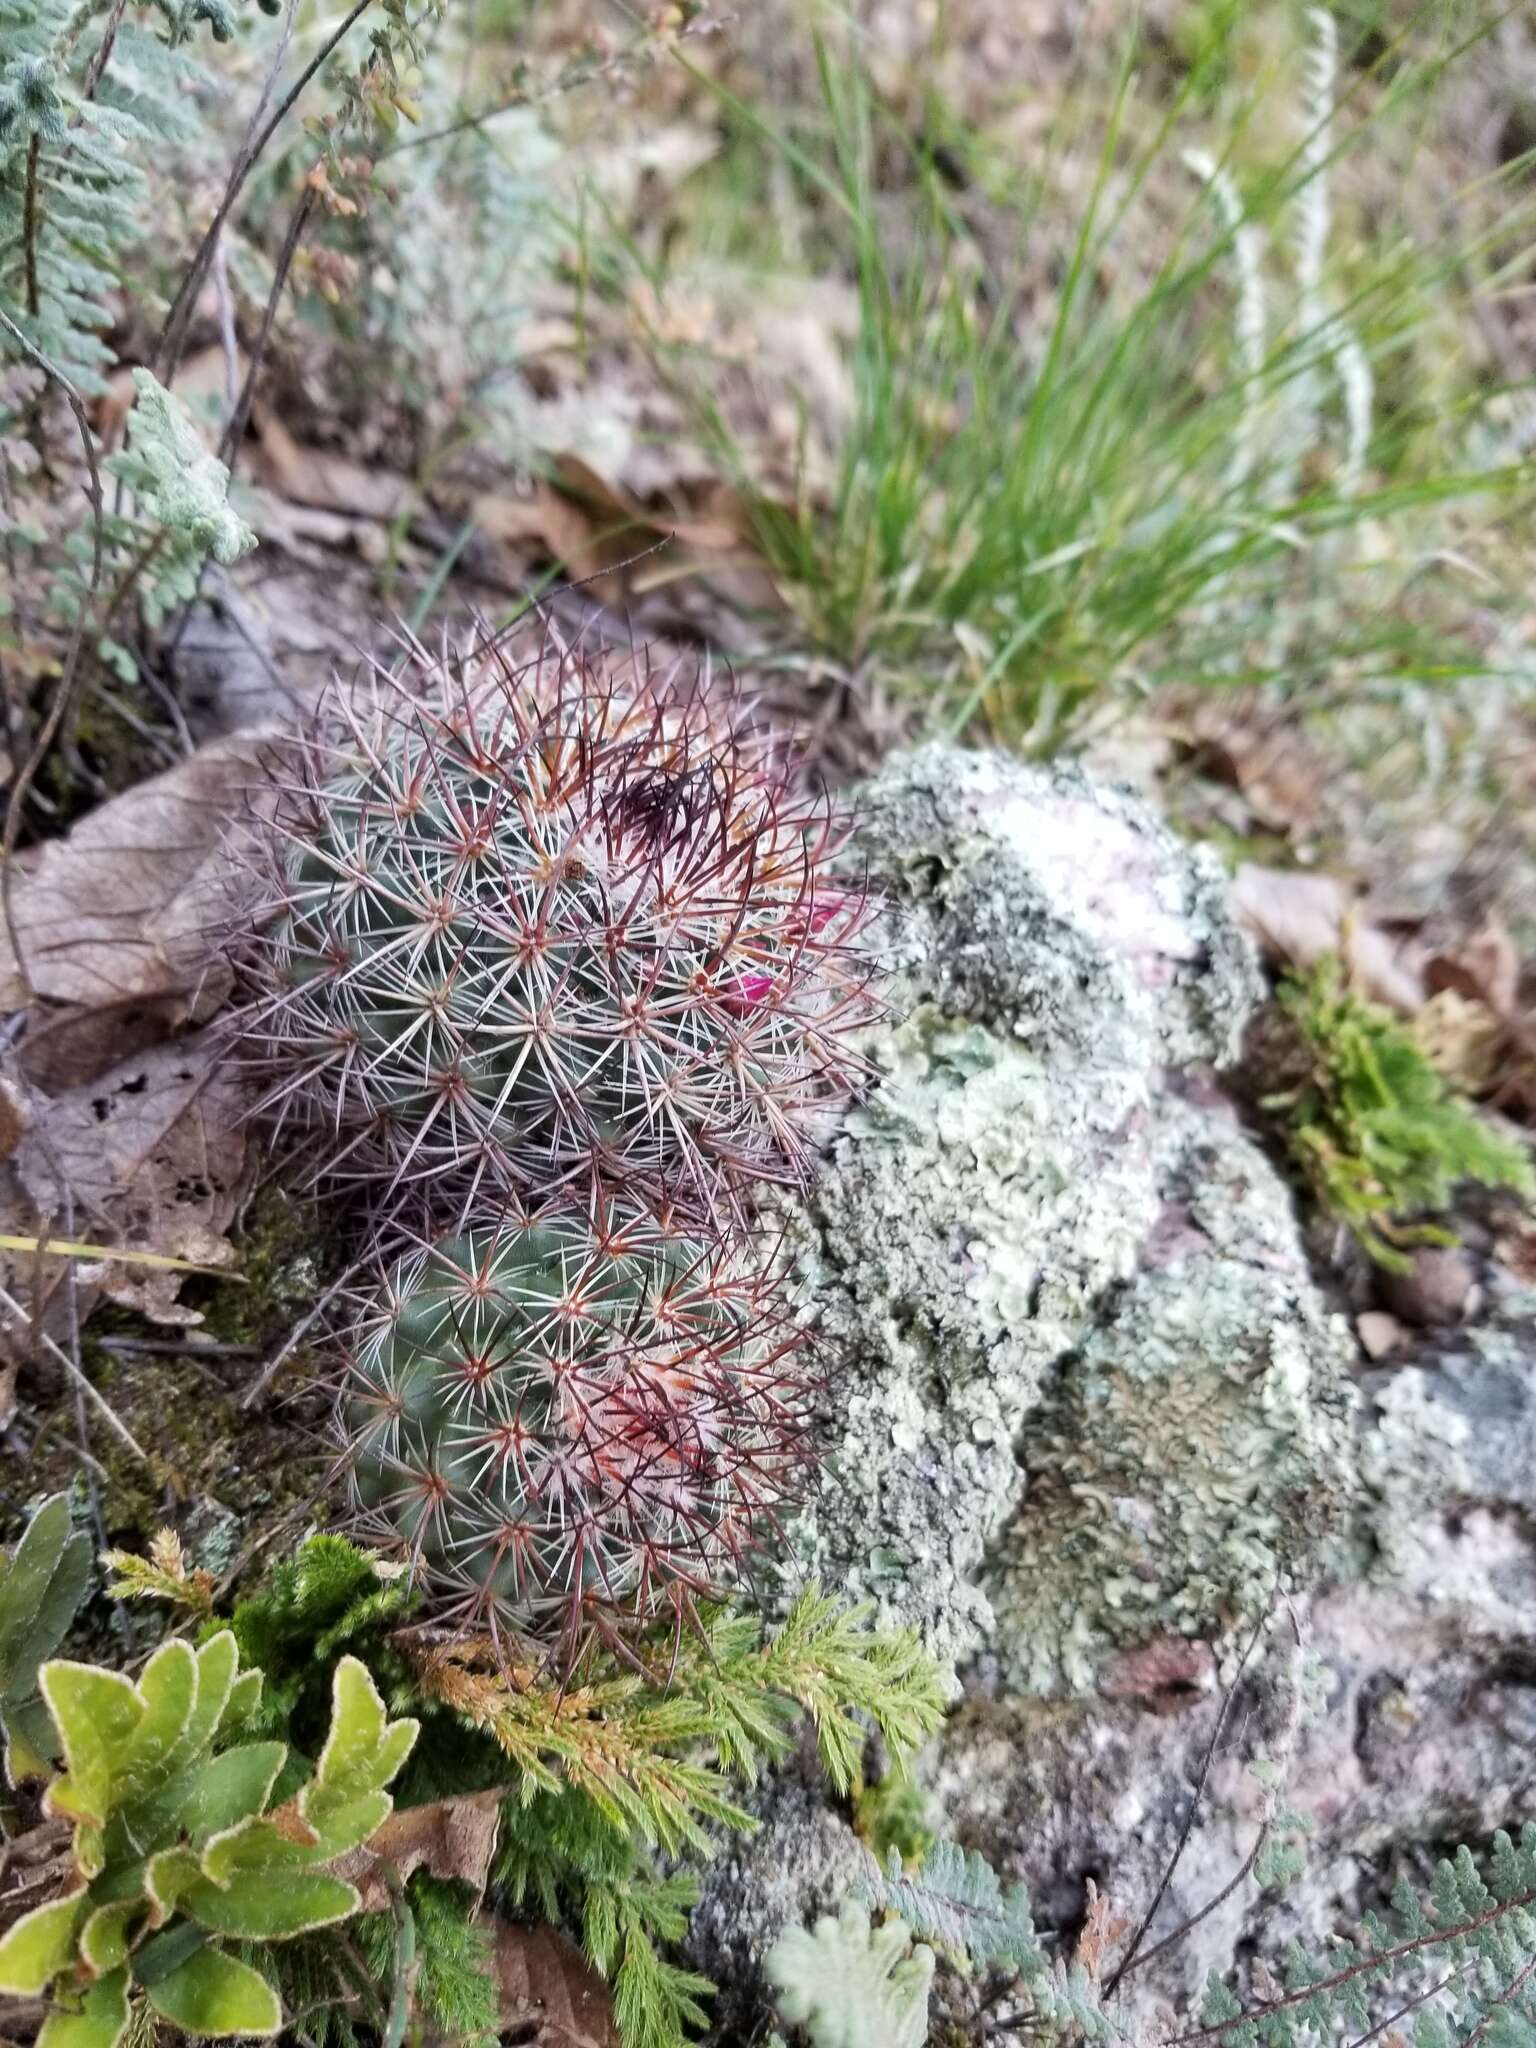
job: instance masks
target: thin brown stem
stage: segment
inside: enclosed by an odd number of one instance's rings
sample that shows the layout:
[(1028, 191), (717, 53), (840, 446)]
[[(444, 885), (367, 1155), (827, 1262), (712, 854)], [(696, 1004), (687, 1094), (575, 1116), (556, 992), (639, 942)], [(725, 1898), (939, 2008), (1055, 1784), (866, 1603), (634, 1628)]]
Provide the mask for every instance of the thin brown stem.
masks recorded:
[(154, 357), (155, 372), (163, 383), (170, 385), (184, 348), (188, 326), (224, 226), (255, 164), (302, 93), (373, 1), (355, 0), (352, 7), (305, 68), (258, 133), (239, 152), (216, 211), (182, 279), (165, 320)]
[[(1281, 1775), (1278, 1783), (1267, 1792), (1263, 1816), (1247, 1855), (1231, 1879), (1179, 1926), (1149, 1949), (1136, 1953), (1134, 1945), (1112, 1980), (1110, 1991), (1132, 1970), (1143, 1968), (1186, 1938), (1194, 1928), (1222, 1906), (1249, 1879), (1274, 1829), (1281, 1785), (1301, 1721), (1303, 1698), (1298, 1671), (1293, 1670), (1288, 1708), (1273, 1760)], [(1299, 1619), (1287, 1599), (1295, 1640), (1295, 1653), (1298, 1664), (1304, 1649), (1304, 1637)], [(1143, 1924), (1143, 1931), (1151, 1924), (1151, 1914)]]
[(277, 310), (295, 255), (316, 201), (316, 195), (312, 187), (306, 183), (290, 221), (275, 267), (272, 285), (264, 311), (262, 323), (240, 392), (220, 443), (219, 456), (233, 475), (254, 400), (256, 385), (270, 342)]
[(34, 131), (28, 146), (24, 185), (22, 234), (27, 312), (35, 319), (39, 315), (41, 302), (37, 255), (39, 224), (38, 191), (41, 147), (41, 135)]
[(113, 0), (112, 8), (104, 27), (101, 40), (89, 63), (81, 88), (81, 101), (86, 104), (93, 99), (110, 60), (120, 26), (127, 9), (127, 0)]
[(1149, 1905), (1137, 1927), (1126, 1952), (1105, 1987), (1104, 2000), (1112, 1998), (1123, 1978), (1135, 1967), (1138, 1952), (1160, 1908), (1186, 1850), (1203, 1801), (1209, 1777), (1237, 1695), (1239, 1684), (1270, 1617), (1267, 1608), (1243, 1651), (1236, 1674), (1226, 1690), (1199, 1768), (1193, 1794), (1174, 1848)]
[[(589, 56), (572, 61), (554, 79), (538, 90), (519, 90), (488, 107), (432, 130), (405, 136), (379, 153), (378, 161), (477, 129), (508, 113), (537, 104), (589, 84), (621, 75), (651, 48), (661, 47), (655, 32), (648, 26), (630, 45), (604, 58)], [(675, 34), (675, 42), (719, 33), (736, 18), (734, 14), (701, 14), (684, 24)]]
[[(1536, 1889), (1506, 1899), (1468, 1920), (1418, 1936), (1368, 1956), (1327, 1977), (1284, 1994), (1232, 2017), (1170, 2038), (1164, 2048), (1184, 2048), (1184, 2044), (1218, 2039), (1243, 2026), (1327, 1994), (1365, 1975), (1386, 1970), (1406, 1958), (1440, 1947), (1455, 1939), (1462, 1939), (1498, 1922), (1509, 1913), (1536, 1905)], [(1536, 1958), (1530, 1967), (1536, 1969)]]

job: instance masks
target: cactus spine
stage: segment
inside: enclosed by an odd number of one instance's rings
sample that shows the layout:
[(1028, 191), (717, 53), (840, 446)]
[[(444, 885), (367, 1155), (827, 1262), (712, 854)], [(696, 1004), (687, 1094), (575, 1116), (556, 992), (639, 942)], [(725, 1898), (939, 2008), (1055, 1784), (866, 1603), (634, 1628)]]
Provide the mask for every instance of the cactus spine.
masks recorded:
[(731, 1576), (761, 1543), (807, 1465), (803, 1328), (774, 1305), (771, 1276), (637, 1208), (513, 1217), (420, 1247), (395, 1265), (357, 1339), (343, 1409), (354, 1483), (371, 1534), (410, 1554), (465, 1621), (520, 1630), (534, 1624), (575, 1637), (592, 1607), (647, 1619)]
[(484, 1186), (525, 1201), (591, 1182), (705, 1210), (742, 1207), (751, 1181), (799, 1175), (826, 1113), (846, 1093), (859, 1070), (847, 1037), (868, 1010), (867, 972), (851, 944), (866, 912), (863, 893), (829, 872), (840, 838), (823, 803), (796, 797), (768, 749), (696, 688), (673, 695), (656, 677), (598, 670), (549, 648), (521, 669), (493, 650), (367, 707), (353, 706), (344, 744), (314, 749), (288, 798), (267, 1000), (259, 1027), (277, 1071), (271, 1100), (300, 1107), (341, 1141), (326, 1154), (332, 1169), (458, 1192), (463, 1215)]

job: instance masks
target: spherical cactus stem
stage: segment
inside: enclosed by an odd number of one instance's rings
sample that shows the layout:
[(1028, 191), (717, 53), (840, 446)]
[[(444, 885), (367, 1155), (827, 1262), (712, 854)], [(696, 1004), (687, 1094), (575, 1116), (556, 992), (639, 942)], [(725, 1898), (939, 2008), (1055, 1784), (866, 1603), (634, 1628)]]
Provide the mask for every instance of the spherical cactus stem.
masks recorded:
[(649, 1202), (688, 1202), (697, 1216), (742, 1216), (756, 1182), (802, 1176), (828, 1120), (865, 1073), (855, 1037), (873, 1012), (870, 963), (857, 941), (872, 908), (865, 890), (836, 868), (844, 831), (825, 801), (797, 793), (786, 764), (736, 705), (697, 684), (592, 660), (551, 643), (518, 667), (495, 644), (440, 663), (416, 651), (404, 676), (367, 705), (349, 704), (340, 740), (312, 741), (282, 802), (269, 870), (262, 995), (247, 1011), (247, 1037), (268, 1073), (267, 1107), (307, 1120), (323, 1170), (340, 1180), (437, 1190), (467, 1217), (486, 1189), (524, 1202), (596, 1181)]
[(394, 1265), (360, 1327), (339, 1412), (360, 1532), (408, 1558), (443, 1615), (515, 1639), (557, 1643), (564, 1659), (600, 1617), (605, 1631), (647, 1625), (739, 1580), (810, 1471), (808, 1337), (800, 1322), (779, 1305), (776, 1268), (679, 1231), (672, 1221), (627, 1204), (594, 1202), (589, 1210), (520, 1214), (418, 1247)]

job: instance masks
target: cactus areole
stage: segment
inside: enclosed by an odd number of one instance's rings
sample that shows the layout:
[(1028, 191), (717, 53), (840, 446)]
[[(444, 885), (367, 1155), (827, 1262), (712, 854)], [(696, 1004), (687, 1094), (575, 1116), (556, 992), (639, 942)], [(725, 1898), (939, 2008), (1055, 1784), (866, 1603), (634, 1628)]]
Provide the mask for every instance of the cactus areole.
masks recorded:
[(298, 1109), (328, 1134), (329, 1168), (400, 1191), (462, 1189), (462, 1215), (485, 1186), (528, 1202), (568, 1184), (631, 1191), (703, 1212), (737, 1211), (752, 1179), (793, 1179), (859, 1066), (846, 1041), (868, 1014), (867, 968), (851, 944), (868, 908), (863, 891), (830, 870), (842, 836), (824, 802), (793, 793), (782, 765), (728, 701), (628, 665), (602, 666), (549, 646), (521, 668), (494, 648), (417, 671), (344, 708), (348, 729), (337, 743), (315, 744), (285, 800), (268, 981), (255, 1032), (273, 1076), (270, 1104)]
[(774, 1305), (774, 1276), (737, 1253), (694, 1241), (641, 1210), (616, 1205), (589, 1212), (511, 1218), (421, 1247), (394, 1265), (356, 1339), (342, 1415), (362, 1533), (410, 1556), (442, 1611), (464, 1623), (565, 1637), (579, 1635), (591, 1614), (649, 1619), (730, 1581), (772, 1530), (775, 1508), (793, 1492), (807, 1465), (803, 1328)]

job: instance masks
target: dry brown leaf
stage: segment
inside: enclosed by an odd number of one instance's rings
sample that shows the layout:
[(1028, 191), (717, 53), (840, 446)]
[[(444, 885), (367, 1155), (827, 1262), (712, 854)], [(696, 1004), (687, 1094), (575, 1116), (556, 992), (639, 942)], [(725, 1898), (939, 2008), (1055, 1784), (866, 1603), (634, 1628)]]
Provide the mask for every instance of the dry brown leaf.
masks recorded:
[(1337, 877), (1243, 864), (1231, 884), (1231, 899), (1237, 915), (1272, 960), (1305, 969), (1332, 951), (1344, 958), (1357, 985), (1371, 998), (1410, 1015), (1418, 1010), (1426, 995), (1422, 943), (1415, 937), (1399, 938), (1359, 916), (1356, 894)]
[(271, 412), (259, 409), (255, 416), (258, 444), (255, 466), (257, 480), (267, 488), (295, 502), (316, 509), (387, 522), (416, 509), (420, 499), (409, 479), (379, 468), (363, 465), (332, 451), (301, 445)]
[(0, 1161), (7, 1159), (14, 1153), (26, 1127), (27, 1115), (20, 1097), (10, 1083), (0, 1079)]
[(1251, 817), (1259, 826), (1282, 834), (1315, 824), (1326, 768), (1306, 739), (1291, 728), (1240, 710), (1202, 693), (1194, 702), (1188, 725), (1197, 768), (1240, 792)]
[[(9, 1163), (14, 1182), (6, 1209), (20, 1212), (16, 1233), (32, 1234), (72, 1213), (78, 1230), (89, 1220), (92, 1237), (109, 1224), (113, 1243), (217, 1268), (230, 1264), (234, 1254), (224, 1235), (237, 1210), (246, 1171), (245, 1098), (207, 1031), (122, 1062), (93, 1082), (47, 1101)], [(80, 1269), (81, 1278), (108, 1298), (164, 1324), (186, 1325), (202, 1319), (176, 1300), (184, 1276), (174, 1271), (103, 1264)], [(28, 1288), (34, 1264), (15, 1254), (10, 1278)]]
[(668, 535), (687, 546), (707, 553), (740, 547), (749, 539), (750, 527), (738, 494), (722, 483), (709, 483), (699, 495), (698, 502), (652, 507), (622, 487), (608, 482), (577, 455), (562, 455), (556, 465), (565, 487), (601, 524), (619, 531), (629, 528), (656, 535)]
[(467, 1882), (479, 1897), (485, 1892), (495, 1849), (504, 1788), (448, 1798), (392, 1813), (367, 1843), (332, 1865), (335, 1874), (359, 1887), (363, 1911), (387, 1911), (391, 1902), (390, 1877), (398, 1884), (424, 1866), (435, 1878)]
[(489, 1922), (494, 1934), (493, 1965), (500, 1993), (500, 2017), (503, 2031), (536, 2022), (542, 2048), (620, 2048), (609, 1989), (576, 1947), (548, 1925), (531, 1929), (496, 1920)]
[[(72, 1050), (77, 1066), (48, 1062), (53, 1085), (82, 1080), (104, 1051), (121, 1057), (125, 1045), (115, 1032), (142, 1029), (123, 1013), (149, 1001), (161, 1032), (208, 1018), (229, 993), (229, 969), (210, 941), (223, 909), (229, 826), (252, 806), (263, 785), (261, 742), (248, 738), (215, 744), (88, 814), (65, 839), (50, 841), (18, 859), (11, 905), (27, 973), (37, 997), (79, 1010), (112, 1009), (116, 1015), (104, 1042), (87, 1028)], [(4, 930), (0, 925), (0, 1007), (17, 1008), (26, 999), (26, 986)]]
[(1499, 1016), (1484, 1003), (1447, 986), (1430, 997), (1413, 1021), (1413, 1033), (1423, 1052), (1439, 1072), (1473, 1094), (1486, 1093), (1494, 1084), (1507, 1031)]
[(1091, 1876), (1086, 1882), (1087, 1898), (1085, 1917), (1076, 1943), (1074, 1961), (1094, 1980), (1098, 1979), (1105, 1954), (1116, 1946), (1129, 1931), (1132, 1923), (1128, 1917), (1115, 1912), (1109, 1896), (1100, 1892)]
[(1491, 915), (1481, 929), (1449, 950), (1434, 954), (1426, 963), (1426, 984), (1432, 994), (1448, 992), (1481, 1004), (1499, 1018), (1507, 1018), (1515, 1011), (1519, 996), (1520, 958), (1513, 940), (1501, 919)]
[(568, 498), (542, 482), (528, 498), (517, 498), (487, 492), (474, 498), (467, 511), (481, 537), (498, 546), (517, 548), (535, 547), (561, 563), (572, 578), (583, 581), (600, 572), (615, 551), (599, 548), (593, 522)]

